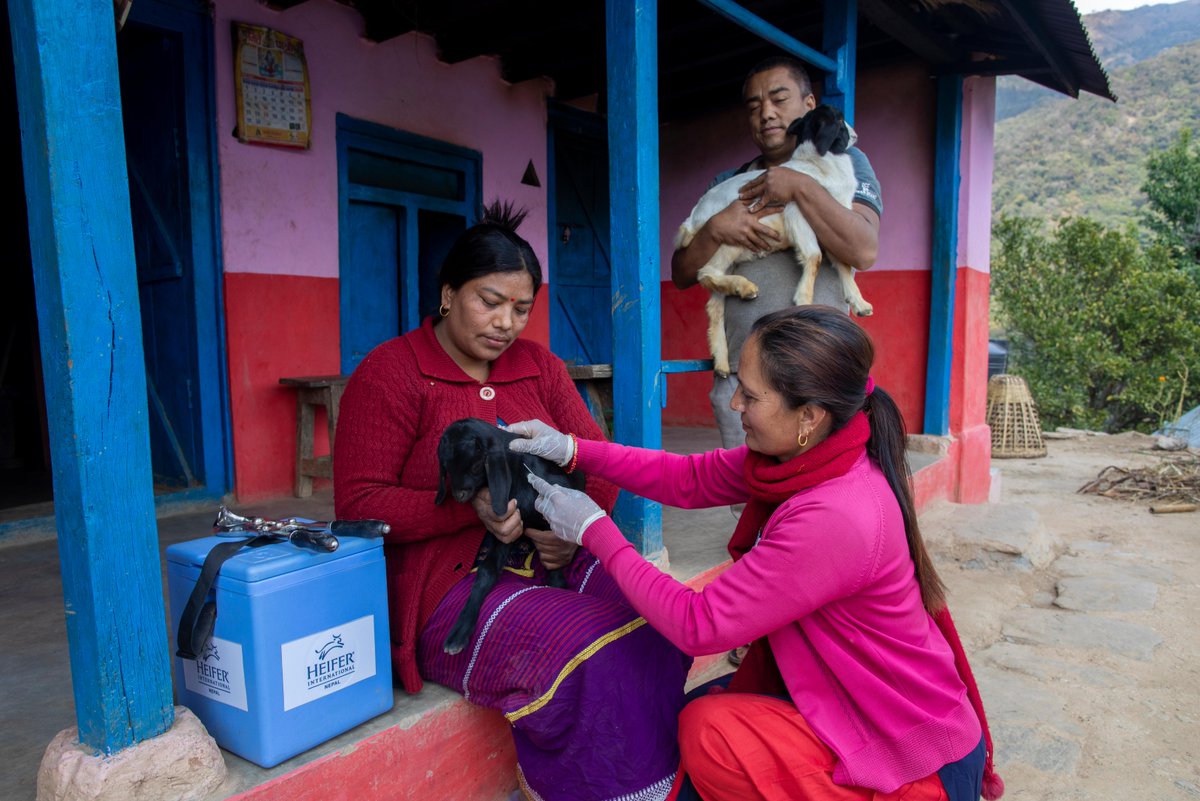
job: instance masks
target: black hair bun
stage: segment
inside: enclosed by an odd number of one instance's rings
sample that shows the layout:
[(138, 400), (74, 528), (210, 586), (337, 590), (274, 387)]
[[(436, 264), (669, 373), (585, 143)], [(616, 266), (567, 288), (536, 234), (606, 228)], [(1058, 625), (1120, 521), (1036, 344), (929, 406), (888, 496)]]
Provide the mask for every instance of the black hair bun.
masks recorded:
[(513, 202), (496, 199), (489, 205), (485, 207), (481, 223), (493, 225), (507, 230), (514, 233), (528, 215), (528, 210), (524, 208), (516, 208)]

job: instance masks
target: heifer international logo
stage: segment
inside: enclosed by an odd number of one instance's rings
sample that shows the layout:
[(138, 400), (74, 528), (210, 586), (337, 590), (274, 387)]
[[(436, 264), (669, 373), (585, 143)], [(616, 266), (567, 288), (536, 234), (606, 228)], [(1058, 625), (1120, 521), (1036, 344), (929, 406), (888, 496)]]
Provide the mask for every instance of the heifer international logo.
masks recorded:
[(211, 663), (220, 662), (220, 655), (216, 645), (210, 637), (196, 661), (196, 673), (199, 683), (206, 687), (226, 693), (231, 693), (231, 687), (229, 671)]
[(376, 645), (373, 615), (367, 615), (281, 644), (280, 650), (283, 686), (283, 710), (287, 711), (337, 692), (376, 675)]
[(239, 643), (214, 637), (209, 639), (195, 660), (181, 660), (185, 687), (189, 691), (209, 700), (214, 701), (247, 711), (246, 682), (243, 663), (242, 647)]
[[(355, 673), (355, 651), (346, 651), (341, 634), (334, 634), (331, 639), (316, 651), (317, 661), (306, 666), (306, 685), (309, 690), (317, 687), (330, 688), (339, 686), (343, 680)], [(343, 652), (336, 654), (332, 653), (339, 650)]]
[(331, 640), (325, 644), (322, 648), (316, 651), (319, 660), (324, 661), (330, 651), (336, 648), (345, 648), (340, 634), (334, 634)]

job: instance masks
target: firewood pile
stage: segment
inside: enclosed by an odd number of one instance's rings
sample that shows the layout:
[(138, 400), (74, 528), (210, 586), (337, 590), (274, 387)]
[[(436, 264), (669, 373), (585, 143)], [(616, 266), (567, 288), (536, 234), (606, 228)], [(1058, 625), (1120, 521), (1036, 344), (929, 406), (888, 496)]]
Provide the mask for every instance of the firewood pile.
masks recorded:
[(1150, 502), (1156, 506), (1152, 511), (1193, 511), (1200, 502), (1200, 457), (1191, 452), (1166, 458), (1156, 465), (1133, 469), (1111, 466), (1104, 468), (1097, 477), (1079, 489), (1080, 493), (1097, 495), (1109, 498), (1139, 502)]

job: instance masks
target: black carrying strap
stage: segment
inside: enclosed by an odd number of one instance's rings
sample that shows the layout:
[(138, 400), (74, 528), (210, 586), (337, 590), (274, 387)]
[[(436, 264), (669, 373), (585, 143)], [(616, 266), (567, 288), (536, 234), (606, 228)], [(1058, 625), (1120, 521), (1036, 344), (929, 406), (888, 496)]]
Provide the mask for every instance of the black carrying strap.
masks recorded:
[(208, 601), (207, 597), (222, 565), (244, 547), (258, 547), (278, 540), (273, 535), (263, 534), (244, 539), (216, 544), (207, 554), (200, 573), (181, 616), (177, 638), (177, 656), (186, 659), (197, 659), (197, 648), (202, 649), (213, 633), (217, 613), (215, 601)]

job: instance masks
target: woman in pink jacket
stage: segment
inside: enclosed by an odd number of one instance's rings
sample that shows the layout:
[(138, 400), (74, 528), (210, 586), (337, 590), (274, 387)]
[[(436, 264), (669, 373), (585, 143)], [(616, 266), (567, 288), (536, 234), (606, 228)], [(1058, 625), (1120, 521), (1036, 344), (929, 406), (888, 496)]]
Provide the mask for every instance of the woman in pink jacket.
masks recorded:
[(724, 691), (709, 690), (686, 706), (680, 718), (681, 771), (671, 798), (722, 801), (825, 799), (964, 799), (997, 798), (1004, 787), (991, 770), (991, 746), (977, 690), (945, 605), (944, 589), (921, 540), (906, 461), (904, 422), (894, 401), (869, 375), (875, 352), (867, 334), (846, 316), (824, 306), (789, 308), (759, 319), (741, 355), (740, 385), (731, 403), (746, 430), (746, 446), (686, 456), (577, 439), (535, 420), (515, 424), (509, 429), (528, 438), (511, 444), (663, 503), (691, 509), (747, 502), (728, 548), (735, 562), (701, 592), (694, 591), (648, 563), (588, 495), (538, 482), (540, 509), (558, 535), (595, 553), (640, 615), (690, 655), (719, 653), (751, 641), (751, 650)]

